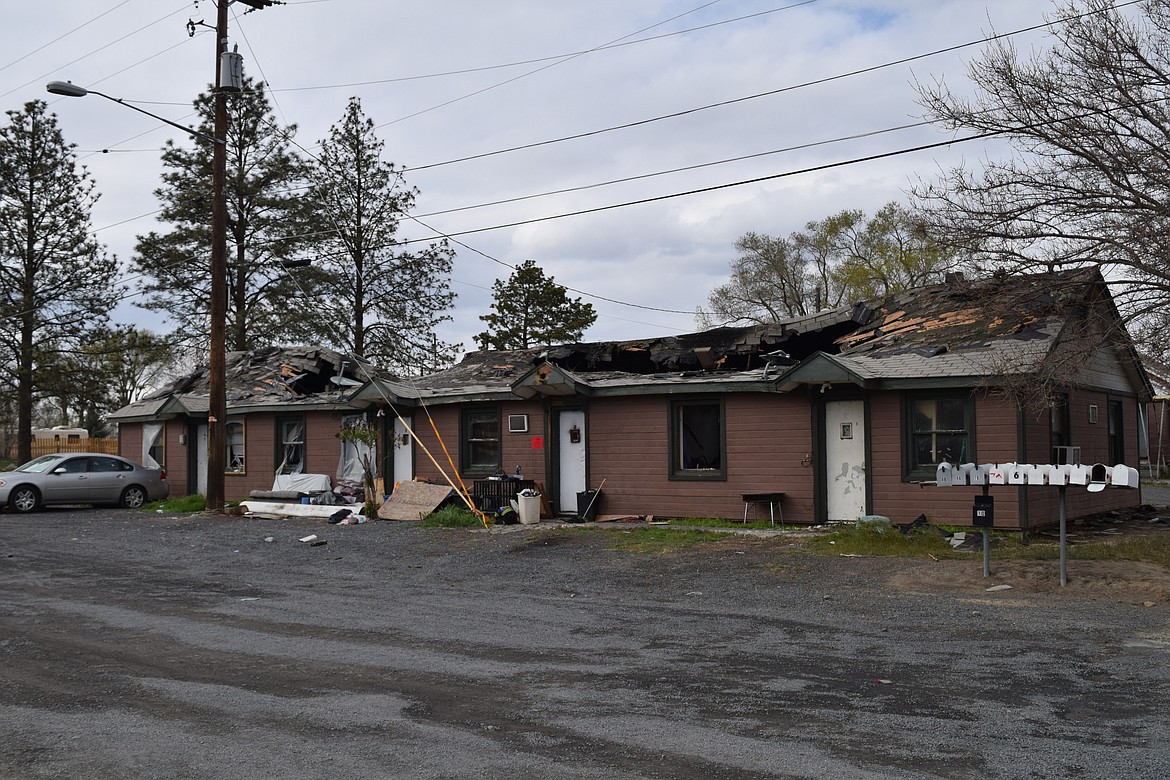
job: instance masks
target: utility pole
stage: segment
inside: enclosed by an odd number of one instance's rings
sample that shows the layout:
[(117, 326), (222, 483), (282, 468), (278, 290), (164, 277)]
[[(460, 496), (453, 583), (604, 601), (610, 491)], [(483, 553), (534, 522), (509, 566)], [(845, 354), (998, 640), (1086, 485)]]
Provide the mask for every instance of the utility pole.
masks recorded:
[(223, 511), (225, 499), (226, 420), (225, 339), (227, 307), (227, 264), (226, 147), (228, 123), (223, 55), (228, 52), (228, 6), (234, 1), (243, 3), (255, 11), (272, 5), (274, 0), (219, 0), (217, 6), (215, 69), (214, 134), (217, 141), (213, 146), (213, 181), (212, 244), (210, 278), (210, 329), (208, 433), (206, 504), (208, 511)]
[(223, 511), (225, 498), (226, 414), (225, 342), (227, 293), (226, 264), (226, 141), (228, 121), (225, 90), (222, 85), (222, 54), (227, 52), (228, 0), (219, 0), (217, 12), (215, 65), (214, 136), (218, 142), (213, 145), (212, 243), (210, 277), (210, 329), (208, 435), (206, 505), (209, 511)]

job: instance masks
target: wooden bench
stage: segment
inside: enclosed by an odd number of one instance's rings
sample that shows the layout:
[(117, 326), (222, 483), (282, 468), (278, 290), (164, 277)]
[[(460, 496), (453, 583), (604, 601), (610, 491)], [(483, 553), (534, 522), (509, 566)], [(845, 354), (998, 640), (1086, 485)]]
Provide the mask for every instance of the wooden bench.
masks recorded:
[(768, 492), (766, 493), (752, 493), (742, 494), (742, 498), (745, 504), (743, 520), (746, 524), (749, 509), (752, 505), (767, 503), (769, 508), (771, 524), (775, 526), (775, 518), (776, 510), (779, 509), (780, 516), (782, 525), (784, 521), (782, 505), (782, 500), (785, 496), (785, 492)]

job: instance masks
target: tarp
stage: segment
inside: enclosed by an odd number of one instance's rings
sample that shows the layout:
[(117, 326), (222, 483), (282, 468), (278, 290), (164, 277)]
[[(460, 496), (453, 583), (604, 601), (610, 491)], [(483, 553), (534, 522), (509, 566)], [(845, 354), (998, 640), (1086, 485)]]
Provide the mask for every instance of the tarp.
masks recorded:
[(311, 493), (331, 490), (330, 476), (323, 474), (277, 474), (274, 479), (272, 491), (293, 491), (303, 493)]

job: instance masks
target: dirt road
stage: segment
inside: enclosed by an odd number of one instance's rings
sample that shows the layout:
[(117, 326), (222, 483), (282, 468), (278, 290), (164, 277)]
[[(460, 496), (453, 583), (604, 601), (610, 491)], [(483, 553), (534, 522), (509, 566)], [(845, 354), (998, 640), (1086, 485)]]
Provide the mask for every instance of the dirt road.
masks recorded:
[[(427, 530), (393, 522), (334, 527), (314, 522), (147, 515), (119, 510), (71, 509), (0, 518), (0, 776), (7, 778), (906, 778), (1149, 778), (1170, 776), (1170, 611), (1155, 587), (1136, 594), (1124, 585), (1144, 579), (1141, 569), (1112, 570), (1109, 588), (1091, 588), (1087, 567), (1071, 566), (1074, 589), (1053, 588), (1055, 565), (1003, 566), (992, 581), (981, 578), (981, 563), (808, 557), (774, 540), (737, 539), (671, 554), (637, 555), (611, 549), (621, 531), (522, 529), (498, 534)], [(329, 542), (316, 548), (296, 541), (310, 532)], [(1011, 590), (985, 590), (1012, 581)]]

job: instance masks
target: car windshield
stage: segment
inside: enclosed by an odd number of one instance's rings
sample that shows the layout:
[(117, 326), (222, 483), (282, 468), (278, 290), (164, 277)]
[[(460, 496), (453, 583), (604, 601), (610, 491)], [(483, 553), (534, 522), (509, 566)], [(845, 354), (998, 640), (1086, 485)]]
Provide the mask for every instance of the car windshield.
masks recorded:
[(18, 472), (31, 473), (44, 473), (50, 470), (63, 459), (61, 455), (45, 455), (34, 459), (23, 464), (14, 470)]

